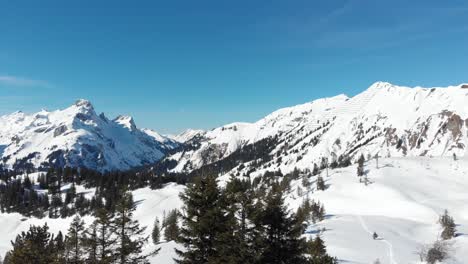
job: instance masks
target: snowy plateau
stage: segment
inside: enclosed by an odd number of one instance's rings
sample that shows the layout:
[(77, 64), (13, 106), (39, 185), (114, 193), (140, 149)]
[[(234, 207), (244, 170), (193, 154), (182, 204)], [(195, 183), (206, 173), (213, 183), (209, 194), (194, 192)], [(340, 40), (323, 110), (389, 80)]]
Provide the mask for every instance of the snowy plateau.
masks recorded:
[[(209, 131), (189, 130), (177, 136), (165, 136), (151, 130), (137, 128), (131, 117), (121, 116), (111, 120), (101, 114), (97, 116), (91, 103), (81, 99), (67, 109), (50, 112), (44, 110), (31, 115), (19, 112), (0, 117), (0, 154), (4, 168), (62, 166), (82, 166), (100, 170), (122, 170), (167, 161), (174, 165), (168, 168), (171, 172), (189, 172), (229, 158), (235, 152), (268, 138), (274, 138), (275, 146), (268, 154), (274, 158), (260, 166), (253, 166), (253, 162), (240, 163), (219, 175), (219, 184), (223, 185), (232, 176), (256, 178), (266, 171), (292, 172), (294, 168), (312, 170), (314, 162), (318, 164), (325, 158), (330, 163), (345, 156), (351, 159), (352, 165), (320, 172), (328, 188), (322, 192), (315, 187), (317, 175), (309, 179), (313, 187), (299, 195), (296, 189), (302, 185), (301, 180), (293, 181), (285, 202), (294, 211), (306, 197), (325, 203), (327, 216), (324, 221), (308, 226), (305, 236), (314, 237), (319, 232), (327, 244), (327, 251), (344, 263), (372, 263), (378, 258), (382, 264), (421, 263), (415, 252), (420, 246), (435, 241), (441, 232), (437, 219), (447, 209), (457, 222), (457, 236), (452, 239), (453, 247), (452, 257), (444, 263), (468, 264), (468, 90), (464, 85), (430, 88), (398, 86), (379, 81), (363, 92), (351, 98), (344, 95), (315, 100), (308, 103), (279, 110), (254, 123), (233, 123)], [(179, 195), (186, 187), (171, 183), (158, 190), (144, 188), (133, 191), (134, 198), (138, 205), (135, 215), (149, 236), (154, 219), (182, 205)], [(1, 213), (0, 255), (4, 256), (16, 234), (28, 229), (30, 225), (47, 222), (52, 232), (65, 231), (72, 219), (27, 218), (16, 213)], [(160, 243), (161, 252), (150, 259), (152, 263), (174, 263), (174, 247), (182, 247), (173, 241)], [(366, 158), (365, 167), (370, 183), (366, 186), (358, 181), (355, 162), (362, 153)], [(77, 186), (77, 191), (91, 196), (95, 190)], [(144, 250), (149, 253), (156, 246), (148, 244)], [(372, 237), (374, 231), (381, 237), (376, 241)], [(88, 216), (83, 219), (89, 223), (93, 219)], [(32, 173), (30, 177), (37, 177), (38, 173)]]

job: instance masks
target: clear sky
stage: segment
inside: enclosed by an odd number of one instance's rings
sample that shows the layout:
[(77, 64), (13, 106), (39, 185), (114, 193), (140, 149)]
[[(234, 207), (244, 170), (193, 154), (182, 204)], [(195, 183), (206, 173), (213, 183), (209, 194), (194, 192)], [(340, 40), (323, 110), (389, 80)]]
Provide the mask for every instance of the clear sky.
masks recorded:
[(149, 127), (165, 133), (175, 133), (187, 128), (200, 128), (207, 129), (235, 121), (254, 121), (279, 108), (299, 104), (318, 98), (342, 93), (353, 95), (365, 89), (374, 82), (380, 80), (408, 86), (443, 86), (468, 82), (468, 0), (411, 0), (384, 1), (380, 0), (277, 1), (273, 0), (141, 1), (79, 1), (20, 0), (0, 2), (0, 114), (21, 110), (31, 112), (45, 108), (49, 110), (66, 107), (79, 98), (90, 99), (98, 112), (104, 112), (110, 117), (120, 114), (131, 114), (139, 127)]

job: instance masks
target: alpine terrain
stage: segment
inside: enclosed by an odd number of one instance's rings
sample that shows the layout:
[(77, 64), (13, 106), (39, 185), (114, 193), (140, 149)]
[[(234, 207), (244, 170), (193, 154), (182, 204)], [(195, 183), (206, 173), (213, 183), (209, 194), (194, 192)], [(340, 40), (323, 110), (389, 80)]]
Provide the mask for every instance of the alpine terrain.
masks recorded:
[[(104, 226), (105, 215), (99, 210), (109, 211), (109, 237), (118, 240), (123, 233), (111, 232), (124, 212), (130, 212), (124, 218), (137, 220), (143, 229), (129, 229), (129, 237), (152, 237), (153, 242), (140, 243), (139, 254), (147, 254), (149, 263), (176, 263), (175, 259), (188, 259), (198, 257), (196, 248), (209, 245), (214, 251), (206, 250), (206, 257), (216, 263), (240, 263), (238, 257), (245, 257), (242, 263), (280, 263), (275, 261), (272, 245), (287, 244), (282, 252), (293, 252), (297, 248), (302, 248), (296, 263), (399, 263), (467, 263), (468, 239), (468, 85), (428, 88), (399, 86), (384, 82), (378, 82), (353, 97), (340, 95), (278, 110), (253, 123), (233, 123), (207, 131), (190, 129), (177, 136), (162, 135), (153, 130), (137, 128), (132, 118), (124, 115), (110, 120), (103, 114), (97, 115), (89, 101), (79, 100), (68, 108), (51, 112), (43, 111), (33, 114), (18, 112), (0, 117), (0, 152), (3, 175), (0, 181), (1, 214), (0, 256), (14, 256), (11, 241), (32, 225), (41, 226), (47, 222), (50, 234), (66, 234), (71, 239), (69, 227), (78, 226), (77, 214), (87, 229), (83, 236), (88, 241), (93, 226)], [(276, 227), (270, 219), (282, 219), (286, 231), (273, 243), (270, 235)], [(126, 195), (120, 192), (128, 193), (134, 206), (125, 207)], [(210, 243), (204, 244), (204, 230), (210, 235)], [(90, 256), (81, 252), (83, 261)], [(117, 250), (116, 256), (125, 257)]]

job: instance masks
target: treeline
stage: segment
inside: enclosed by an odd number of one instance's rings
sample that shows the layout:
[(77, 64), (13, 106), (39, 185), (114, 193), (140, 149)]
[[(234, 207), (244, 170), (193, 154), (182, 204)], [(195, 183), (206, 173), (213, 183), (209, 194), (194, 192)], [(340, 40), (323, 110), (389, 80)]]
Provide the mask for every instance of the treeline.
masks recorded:
[[(207, 263), (297, 264), (335, 264), (339, 261), (327, 253), (325, 244), (319, 235), (309, 239), (305, 233), (307, 226), (311, 223), (323, 220), (325, 216), (324, 205), (305, 198), (295, 214), (288, 210), (285, 204), (284, 185), (277, 181), (269, 185), (261, 184), (254, 187), (249, 180), (232, 178), (223, 189), (219, 186), (214, 176), (196, 177), (181, 195), (184, 205), (181, 211), (173, 210), (163, 217), (162, 224), (156, 219), (151, 235), (153, 242), (157, 247), (163, 234), (166, 241), (174, 240), (184, 246), (184, 250), (177, 250), (176, 262), (184, 264)], [(59, 233), (55, 235), (50, 233), (47, 226), (31, 226), (28, 232), (20, 233), (12, 244), (12, 249), (6, 254), (4, 264), (31, 263), (148, 263), (148, 257), (159, 250), (143, 254), (142, 248), (148, 241), (148, 237), (144, 236), (145, 231), (132, 216), (136, 206), (130, 193), (124, 191), (113, 212), (101, 208), (96, 211), (94, 222), (87, 227), (77, 215), (73, 220), (66, 235)]]
[(220, 188), (213, 176), (197, 178), (195, 182), (189, 185), (185, 192), (181, 195), (184, 205), (181, 215), (182, 223), (180, 234), (177, 240), (185, 246), (185, 250), (176, 250), (178, 255), (177, 262), (185, 264), (198, 263), (255, 263), (262, 264), (299, 263), (330, 264), (337, 263), (337, 259), (328, 255), (323, 241), (319, 236), (307, 241), (304, 235), (307, 222), (319, 214), (323, 220), (324, 214), (324, 209), (317, 209), (317, 203), (304, 202), (300, 209), (300, 213), (295, 214), (289, 211), (284, 203), (284, 190), (278, 182), (272, 184), (265, 193), (264, 189), (252, 187), (250, 181), (232, 178), (225, 188)]
[[(121, 198), (123, 190), (132, 190), (149, 186), (153, 188), (160, 188), (166, 183), (170, 182), (185, 183), (180, 177), (172, 176), (155, 176), (151, 171), (145, 170), (140, 171), (110, 172), (103, 173), (84, 168), (79, 169), (73, 168), (54, 168), (38, 175), (35, 179), (28, 175), (17, 172), (5, 171), (0, 172), (0, 212), (17, 212), (27, 216), (32, 216), (40, 218), (47, 216), (51, 218), (67, 217), (76, 214), (85, 215), (94, 213), (98, 209), (104, 209), (111, 212), (115, 210), (116, 203)], [(85, 187), (91, 193), (77, 192), (77, 186)]]
[(4, 264), (45, 263), (71, 263), (75, 264), (86, 263), (96, 264), (119, 263), (148, 263), (148, 257), (158, 253), (159, 249), (144, 255), (141, 251), (149, 238), (143, 235), (145, 228), (140, 226), (137, 220), (133, 219), (133, 212), (136, 206), (130, 193), (126, 192), (116, 206), (115, 212), (111, 213), (103, 209), (98, 210), (94, 221), (88, 227), (77, 215), (72, 221), (65, 236), (60, 232), (56, 235), (50, 233), (47, 224), (40, 226), (31, 226), (29, 230), (18, 235), (12, 243), (13, 250), (8, 251), (3, 262)]

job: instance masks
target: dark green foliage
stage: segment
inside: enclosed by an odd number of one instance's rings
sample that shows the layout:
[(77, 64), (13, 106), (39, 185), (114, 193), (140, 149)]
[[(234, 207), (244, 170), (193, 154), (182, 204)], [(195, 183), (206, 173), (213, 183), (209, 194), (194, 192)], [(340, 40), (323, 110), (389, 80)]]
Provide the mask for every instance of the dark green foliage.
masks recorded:
[(9, 264), (21, 264), (28, 263), (32, 264), (55, 263), (59, 262), (58, 245), (51, 234), (48, 232), (49, 228), (46, 224), (43, 226), (31, 226), (27, 232), (23, 232), (17, 236), (14, 242), (12, 242), (13, 249), (6, 254), (6, 258)]
[(325, 181), (324, 181), (323, 177), (319, 175), (318, 177), (317, 175), (317, 183), (316, 181), (317, 186), (317, 190), (322, 190), (322, 191), (326, 189)]
[(82, 234), (85, 229), (84, 223), (79, 216), (75, 216), (71, 223), (66, 236), (65, 241), (65, 246), (67, 262), (75, 264), (83, 263), (83, 258), (84, 254), (83, 247), (83, 239)]
[(182, 217), (184, 225), (181, 231), (180, 240), (186, 248), (186, 251), (176, 251), (180, 257), (177, 263), (224, 263), (227, 256), (223, 256), (221, 247), (227, 245), (227, 241), (223, 235), (229, 229), (228, 224), (229, 220), (226, 214), (226, 209), (221, 198), (221, 192), (217, 185), (215, 177), (208, 176), (199, 178), (194, 183), (189, 185), (185, 192), (181, 194), (181, 198), (185, 205)]
[(179, 226), (178, 224), (179, 214), (178, 210), (174, 209), (175, 210), (171, 210), (163, 222), (164, 232), (164, 238), (168, 241), (178, 241), (180, 232)]
[(314, 200), (310, 201), (307, 197), (307, 199), (305, 199), (301, 205), (297, 210), (296, 215), (298, 222), (302, 224), (302, 223), (306, 222), (308, 225), (310, 222), (314, 223), (325, 220), (325, 210), (324, 205), (319, 202), (315, 202)]
[(445, 240), (451, 239), (451, 238), (455, 237), (456, 231), (456, 225), (453, 218), (449, 215), (447, 210), (445, 210), (444, 214), (440, 216), (439, 221), (439, 222), (443, 229), (441, 234), (441, 238)]
[(156, 245), (159, 244), (160, 240), (160, 233), (161, 231), (159, 221), (157, 217), (154, 222), (152, 233), (151, 235), (153, 243), (154, 244)]
[(122, 197), (116, 205), (115, 216), (112, 223), (112, 230), (116, 237), (117, 244), (115, 252), (115, 255), (117, 262), (122, 264), (127, 263), (148, 263), (148, 256), (142, 254), (142, 246), (148, 241), (148, 237), (144, 237), (143, 235), (145, 228), (140, 227), (138, 221), (133, 219), (133, 213), (136, 208), (132, 195), (128, 192), (125, 192)]
[(276, 186), (273, 186), (271, 191), (266, 196), (263, 206), (259, 210), (258, 215), (255, 221), (255, 228), (264, 234), (256, 246), (259, 250), (260, 258), (260, 263), (300, 263), (304, 261), (304, 253), (306, 246), (305, 241), (301, 236), (303, 228), (294, 214), (289, 213), (284, 204), (284, 199), (282, 191)]
[(364, 175), (364, 165), (365, 159), (363, 154), (362, 153), (358, 160), (357, 175), (360, 177)]
[(308, 263), (313, 264), (337, 264), (338, 260), (334, 257), (329, 256), (327, 253), (325, 244), (321, 237), (317, 235), (315, 239), (307, 241), (307, 245)]
[(112, 234), (112, 217), (110, 213), (104, 209), (97, 210), (95, 215), (96, 219), (94, 220), (93, 225), (92, 232), (94, 232), (94, 227), (96, 230), (96, 241), (88, 241), (92, 243), (89, 245), (88, 243), (88, 247), (96, 245), (97, 254), (97, 258), (100, 264), (104, 264), (111, 263), (114, 258), (114, 253), (112, 247), (116, 241), (116, 238)]

